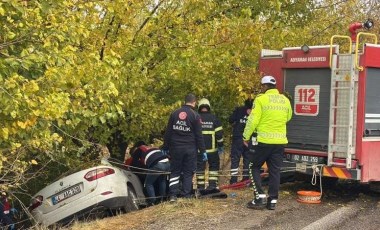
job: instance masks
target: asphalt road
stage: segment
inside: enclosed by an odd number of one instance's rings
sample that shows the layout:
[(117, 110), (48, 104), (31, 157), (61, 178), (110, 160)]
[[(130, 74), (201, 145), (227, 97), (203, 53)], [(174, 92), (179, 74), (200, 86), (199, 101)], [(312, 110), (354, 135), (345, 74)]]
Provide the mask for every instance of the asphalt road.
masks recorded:
[[(303, 190), (312, 191), (318, 191), (321, 187), (311, 185), (310, 181), (285, 183), (281, 185), (279, 201), (275, 210), (254, 210), (246, 208), (246, 203), (252, 199), (252, 190), (248, 188), (237, 190), (223, 190), (228, 195), (228, 199), (179, 199), (177, 203), (172, 204), (167, 202), (134, 212), (112, 218), (108, 218), (100, 221), (93, 222), (88, 229), (109, 230), (123, 230), (130, 229), (143, 230), (147, 229), (154, 230), (169, 230), (173, 229), (190, 230), (196, 229), (209, 230), (261, 229), (286, 230), (292, 230), (303, 229), (308, 230), (339, 229), (359, 229), (374, 230), (380, 229), (380, 194), (371, 192), (367, 186), (347, 181), (339, 181), (335, 183), (331, 181), (323, 180), (321, 204), (305, 204), (297, 201), (297, 191)], [(84, 230), (83, 225), (73, 229)]]
[[(252, 212), (246, 216), (224, 225), (220, 225), (217, 229), (298, 229), (311, 230), (334, 229), (380, 229), (380, 195), (376, 193), (371, 192), (368, 187), (355, 183), (344, 181), (339, 181), (335, 184), (330, 182), (323, 185), (323, 195), (320, 204), (305, 204), (297, 202), (292, 194), (296, 194), (297, 190), (316, 190), (316, 188), (306, 183), (295, 182), (293, 183), (287, 183), (281, 186), (281, 193), (278, 206), (275, 211), (263, 210), (265, 211), (249, 210)], [(242, 212), (248, 212), (243, 210)]]

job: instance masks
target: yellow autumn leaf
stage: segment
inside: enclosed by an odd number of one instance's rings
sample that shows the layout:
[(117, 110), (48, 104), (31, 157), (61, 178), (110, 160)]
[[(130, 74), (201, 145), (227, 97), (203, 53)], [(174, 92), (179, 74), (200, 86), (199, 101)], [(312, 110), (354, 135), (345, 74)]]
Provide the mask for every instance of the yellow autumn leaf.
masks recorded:
[(37, 121), (37, 117), (32, 117), (32, 118), (27, 120), (25, 123), (27, 126), (31, 126), (35, 125), (36, 121)]
[(11, 117), (14, 118), (16, 118), (17, 114), (17, 112), (16, 111), (12, 111), (11, 113)]
[(38, 116), (42, 113), (41, 112), (40, 110), (32, 110), (33, 115)]
[(26, 123), (19, 121), (17, 121), (17, 124), (20, 128), (25, 129), (26, 127)]
[(8, 128), (2, 128), (2, 134), (3, 138), (7, 140), (9, 136), (9, 132)]
[(7, 38), (10, 39), (12, 39), (16, 37), (16, 34), (10, 31), (7, 33)]
[(36, 165), (39, 163), (35, 160), (33, 158), (31, 161), (31, 164)]
[(28, 88), (31, 92), (35, 92), (39, 90), (39, 86), (36, 81), (30, 81), (27, 86)]
[(102, 96), (99, 96), (98, 100), (99, 98), (99, 102), (104, 102), (104, 100)]
[(40, 141), (36, 140), (32, 140), (30, 143), (31, 146), (36, 147), (40, 147), (41, 144)]
[(19, 143), (11, 143), (13, 149), (14, 148), (15, 149), (21, 147), (21, 144)]

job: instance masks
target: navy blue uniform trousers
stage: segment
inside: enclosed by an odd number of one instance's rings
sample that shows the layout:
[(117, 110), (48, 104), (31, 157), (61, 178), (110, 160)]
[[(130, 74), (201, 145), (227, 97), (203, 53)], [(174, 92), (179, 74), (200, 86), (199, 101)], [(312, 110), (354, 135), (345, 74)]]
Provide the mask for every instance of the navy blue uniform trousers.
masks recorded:
[(268, 182), (269, 189), (268, 191), (269, 199), (273, 200), (274, 199), (278, 199), (279, 188), (280, 184), (280, 172), (283, 160), (284, 145), (279, 145), (263, 144), (259, 143), (255, 148), (255, 152), (251, 152), (252, 156), (252, 171), (254, 183), (256, 187), (258, 194), (255, 194), (256, 197), (259, 194), (265, 194), (262, 188), (261, 179), (261, 168), (266, 161), (268, 167), (269, 175), (269, 184)]
[(232, 140), (231, 153), (231, 175), (230, 184), (235, 183), (237, 182), (239, 174), (238, 174), (240, 162), (241, 157), (243, 157), (243, 176), (242, 180), (245, 180), (249, 179), (249, 150), (248, 148), (244, 146), (242, 138), (235, 138)]
[(182, 195), (185, 197), (190, 197), (192, 190), (192, 182), (193, 176), (195, 172), (197, 163), (197, 150), (194, 148), (174, 148), (169, 151), (171, 158), (171, 171), (169, 183), (169, 196), (176, 196), (180, 194), (180, 178), (182, 177)]

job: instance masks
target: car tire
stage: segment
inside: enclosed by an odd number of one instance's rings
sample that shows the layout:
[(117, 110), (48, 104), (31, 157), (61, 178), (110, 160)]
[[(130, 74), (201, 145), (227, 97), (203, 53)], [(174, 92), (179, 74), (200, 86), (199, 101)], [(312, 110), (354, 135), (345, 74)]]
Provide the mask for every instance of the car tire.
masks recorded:
[(125, 212), (129, 212), (134, 211), (139, 209), (138, 201), (137, 200), (138, 198), (134, 189), (131, 185), (129, 185), (127, 186), (128, 192), (128, 196), (126, 200), (126, 206), (124, 207), (125, 211)]

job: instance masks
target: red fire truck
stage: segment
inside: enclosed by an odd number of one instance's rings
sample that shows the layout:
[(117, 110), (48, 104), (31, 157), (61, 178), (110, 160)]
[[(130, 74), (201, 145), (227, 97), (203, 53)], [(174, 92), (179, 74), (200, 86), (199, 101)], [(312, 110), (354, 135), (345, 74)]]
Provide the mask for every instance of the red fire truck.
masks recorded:
[(285, 48), (281, 51), (269, 50), (262, 50), (259, 66), (261, 74), (275, 76), (278, 83), (277, 88), (290, 94), (292, 98), (293, 118), (288, 124), (287, 132), (289, 143), (285, 151), (286, 163), (293, 162), (296, 167), (296, 171), (308, 174), (314, 173), (312, 165), (320, 165), (322, 176), (356, 180), (365, 183), (380, 181), (380, 45), (377, 45), (377, 35), (365, 32), (356, 32), (373, 27), (373, 22), (369, 20), (364, 23), (355, 23), (350, 26), (351, 36), (333, 35), (330, 45), (313, 46), (309, 47), (305, 45), (301, 47)]

